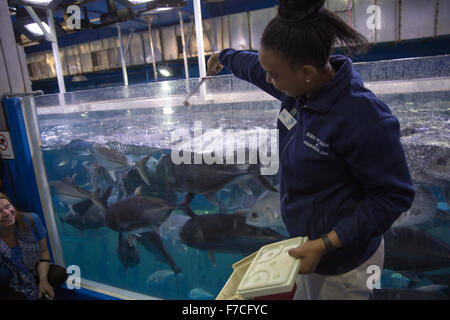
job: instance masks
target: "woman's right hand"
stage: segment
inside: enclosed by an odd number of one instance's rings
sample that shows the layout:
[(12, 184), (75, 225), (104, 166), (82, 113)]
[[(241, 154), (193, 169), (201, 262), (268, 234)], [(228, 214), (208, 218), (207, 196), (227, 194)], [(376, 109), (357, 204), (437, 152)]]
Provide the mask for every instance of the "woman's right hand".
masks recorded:
[(207, 65), (207, 76), (212, 76), (216, 75), (223, 69), (223, 65), (220, 63), (219, 58), (219, 53), (213, 53), (208, 60)]

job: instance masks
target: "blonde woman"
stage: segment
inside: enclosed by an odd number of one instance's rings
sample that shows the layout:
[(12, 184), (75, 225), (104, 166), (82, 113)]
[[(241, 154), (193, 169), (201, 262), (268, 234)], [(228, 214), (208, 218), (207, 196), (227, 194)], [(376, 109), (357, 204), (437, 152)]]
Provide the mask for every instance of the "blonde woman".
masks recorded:
[(38, 215), (34, 213), (27, 213), (16, 209), (5, 194), (0, 193), (0, 300), (17, 299), (26, 299), (30, 300), (41, 299), (53, 299), (55, 295), (54, 288), (58, 287), (66, 280), (67, 276), (65, 268), (51, 264), (50, 256), (45, 236), (47, 232)]

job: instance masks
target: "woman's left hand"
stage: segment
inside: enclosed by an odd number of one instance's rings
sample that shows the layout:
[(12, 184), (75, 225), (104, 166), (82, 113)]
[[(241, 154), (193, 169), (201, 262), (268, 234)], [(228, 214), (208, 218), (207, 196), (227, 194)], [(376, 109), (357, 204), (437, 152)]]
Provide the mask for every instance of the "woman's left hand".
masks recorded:
[(316, 269), (323, 255), (326, 251), (326, 249), (322, 239), (315, 240), (311, 240), (304, 243), (299, 246), (288, 251), (289, 255), (293, 257), (302, 259), (300, 268), (299, 273), (302, 274), (306, 274), (313, 273)]
[(38, 299), (40, 299), (44, 294), (45, 291), (50, 298), (52, 301), (55, 295), (53, 287), (51, 286), (47, 280), (41, 280), (39, 283), (39, 289), (38, 287), (39, 292), (38, 295)]

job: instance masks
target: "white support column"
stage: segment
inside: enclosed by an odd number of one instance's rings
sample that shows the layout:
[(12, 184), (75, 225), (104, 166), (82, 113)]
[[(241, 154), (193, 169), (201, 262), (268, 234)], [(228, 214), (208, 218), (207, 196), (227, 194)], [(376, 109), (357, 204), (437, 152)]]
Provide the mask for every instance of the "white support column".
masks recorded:
[(147, 16), (146, 19), (148, 27), (149, 37), (150, 46), (152, 59), (153, 69), (155, 81), (156, 80), (158, 79), (157, 73), (157, 69), (155, 57), (153, 41), (152, 31), (151, 27), (153, 19), (153, 16)]
[(118, 32), (118, 36), (120, 47), (120, 54), (122, 70), (123, 76), (124, 86), (128, 86), (128, 79), (127, 74), (126, 63), (124, 54), (124, 50), (122, 42), (122, 38), (120, 24), (116, 24)]
[(189, 77), (189, 71), (187, 59), (186, 47), (184, 31), (184, 27), (182, 14), (181, 10), (177, 13), (179, 14), (180, 28), (181, 38), (182, 42), (183, 54), (185, 71), (186, 79), (190, 78)]
[(200, 0), (193, 0), (194, 8), (194, 12), (196, 32), (197, 44), (198, 53), (199, 71), (199, 76), (201, 77), (205, 77), (206, 75), (206, 66), (204, 54), (203, 30), (203, 28), (201, 10), (201, 5)]
[(66, 92), (61, 62), (59, 51), (59, 48), (57, 40), (57, 36), (53, 17), (53, 13), (51, 9), (48, 9), (47, 12), (48, 23), (49, 25), (52, 38), (51, 41), (53, 56), (54, 56), (55, 68), (57, 79), (59, 89), (59, 93), (61, 93), (62, 94)]

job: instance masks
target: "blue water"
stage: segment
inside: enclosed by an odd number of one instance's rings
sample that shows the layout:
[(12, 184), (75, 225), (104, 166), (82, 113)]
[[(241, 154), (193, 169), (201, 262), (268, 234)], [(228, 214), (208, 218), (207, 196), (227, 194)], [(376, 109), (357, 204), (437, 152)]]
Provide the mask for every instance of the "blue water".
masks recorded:
[[(126, 269), (120, 261), (117, 253), (118, 233), (105, 227), (94, 230), (90, 229), (81, 231), (57, 218), (57, 225), (66, 265), (76, 265), (80, 267), (82, 278), (120, 288), (164, 299), (211, 299), (216, 297), (232, 273), (232, 264), (242, 259), (244, 255), (236, 254), (215, 253), (215, 265), (210, 259), (207, 252), (193, 248), (181, 243), (179, 239), (163, 239), (168, 251), (182, 271), (178, 276), (172, 273), (169, 265), (157, 261), (153, 255), (142, 246), (138, 245), (140, 262), (137, 266)], [(83, 155), (78, 162), (66, 161), (65, 159), (80, 158), (79, 154), (64, 150), (45, 150), (43, 154), (49, 181), (59, 180), (77, 173), (75, 183), (87, 189), (89, 181), (87, 171), (82, 165), (83, 161), (93, 161), (90, 155)], [(217, 213), (218, 209), (201, 195), (196, 195), (190, 206), (197, 214)], [(64, 217), (70, 212), (66, 205), (53, 195), (53, 207), (56, 216)], [(168, 276), (157, 281), (147, 281), (151, 275), (160, 270), (167, 270)], [(176, 210), (170, 215), (183, 215), (182, 211)], [(221, 200), (228, 201), (228, 197), (225, 192)], [(253, 189), (262, 190), (262, 187), (253, 186)], [(182, 201), (180, 195), (177, 202)]]
[[(164, 299), (212, 299), (216, 297), (225, 284), (232, 272), (232, 264), (242, 259), (244, 255), (215, 253), (215, 265), (210, 259), (207, 252), (189, 247), (176, 238), (163, 239), (168, 251), (182, 271), (182, 274), (175, 275), (167, 264), (157, 261), (154, 255), (138, 244), (140, 263), (136, 266), (125, 269), (120, 261), (117, 253), (118, 233), (105, 227), (94, 230), (86, 230), (80, 231), (68, 224), (56, 219), (64, 257), (67, 266), (79, 265), (82, 278), (128, 290)], [(49, 181), (62, 179), (77, 173), (75, 183), (87, 189), (89, 181), (87, 172), (82, 164), (94, 160), (93, 155), (61, 149), (57, 150), (47, 149), (43, 152)], [(450, 245), (450, 211), (441, 188), (434, 186), (428, 186), (438, 200), (437, 206), (442, 211), (430, 220), (415, 226)], [(250, 197), (237, 187), (226, 187), (220, 194), (223, 201), (231, 206), (250, 206), (264, 190), (257, 182), (250, 180), (249, 184), (255, 192), (254, 196)], [(425, 278), (419, 282), (410, 280), (394, 270), (383, 269), (380, 288), (413, 288), (433, 284)], [(216, 213), (219, 209), (201, 195), (196, 195), (190, 206), (198, 214)], [(68, 207), (57, 198), (53, 196), (53, 207), (56, 215), (63, 217), (68, 213)], [(242, 198), (233, 198), (231, 193), (237, 189)], [(183, 211), (175, 210), (171, 215), (183, 215)], [(164, 275), (151, 281), (150, 275)], [(433, 270), (434, 273), (447, 272), (449, 270)], [(274, 184), (278, 177), (270, 177)], [(179, 195), (177, 202), (181, 201), (183, 195)], [(75, 161), (67, 161), (67, 159), (79, 159)]]

